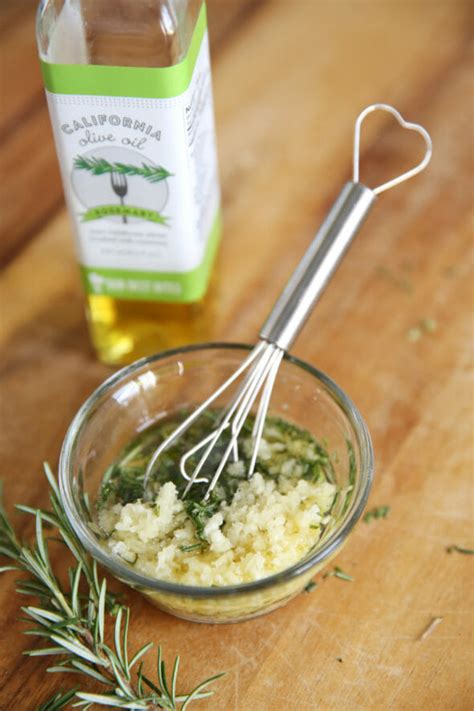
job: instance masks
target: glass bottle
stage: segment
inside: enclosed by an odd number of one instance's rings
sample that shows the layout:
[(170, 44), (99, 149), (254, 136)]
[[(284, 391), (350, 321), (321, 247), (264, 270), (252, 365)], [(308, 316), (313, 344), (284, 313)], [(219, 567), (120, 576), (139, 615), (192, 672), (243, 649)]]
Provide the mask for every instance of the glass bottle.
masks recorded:
[(205, 339), (207, 287), (220, 235), (219, 191), (205, 3), (201, 0), (43, 0), (38, 10), (37, 37), (52, 124), (68, 208), (72, 218), (84, 287), (87, 295), (87, 312), (92, 340), (99, 358), (108, 364), (122, 364), (166, 347)]

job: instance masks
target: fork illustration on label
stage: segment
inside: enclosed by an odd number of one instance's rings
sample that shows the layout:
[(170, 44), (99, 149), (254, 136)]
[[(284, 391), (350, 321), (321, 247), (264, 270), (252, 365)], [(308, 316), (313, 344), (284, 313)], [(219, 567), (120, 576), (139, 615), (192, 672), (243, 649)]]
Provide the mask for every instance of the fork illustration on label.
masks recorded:
[[(111, 185), (114, 192), (120, 199), (121, 206), (125, 205), (124, 199), (128, 192), (128, 184), (127, 179), (125, 175), (114, 170), (111, 174)], [(122, 213), (122, 221), (125, 225), (128, 221), (126, 215)]]

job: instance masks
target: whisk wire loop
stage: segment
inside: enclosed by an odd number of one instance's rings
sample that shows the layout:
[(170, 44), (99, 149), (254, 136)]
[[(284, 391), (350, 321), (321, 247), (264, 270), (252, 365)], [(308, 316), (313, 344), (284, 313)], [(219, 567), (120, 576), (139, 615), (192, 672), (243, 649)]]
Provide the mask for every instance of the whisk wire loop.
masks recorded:
[[(209, 456), (223, 433), (229, 426), (232, 417), (237, 410), (236, 419), (242, 411), (242, 399), (244, 408), (249, 397), (251, 397), (254, 387), (269, 356), (265, 349), (261, 349), (263, 354), (255, 367), (251, 369), (233, 397), (230, 404), (223, 413), (217, 428), (207, 437), (203, 439), (181, 458), (180, 465), (180, 471), (189, 482), (183, 495), (187, 494), (191, 486), (198, 481), (197, 477), (203, 468)], [(234, 461), (238, 459), (237, 437), (243, 424), (239, 424), (240, 420), (233, 420), (231, 428), (232, 437), (224, 455), (226, 464), (230, 453), (234, 451)], [(185, 466), (191, 455), (203, 448), (206, 444), (208, 445), (190, 477), (187, 473)], [(200, 482), (208, 482), (208, 479), (201, 479)]]
[(251, 459), (248, 471), (248, 478), (250, 479), (254, 473), (261, 440), (263, 435), (263, 430), (276, 377), (280, 366), (281, 361), (284, 355), (284, 351), (277, 347), (273, 354), (268, 376), (259, 405), (254, 423), (253, 431), (254, 445)]
[(152, 474), (155, 469), (160, 456), (165, 451), (182, 435), (186, 432), (205, 410), (231, 385), (248, 369), (264, 348), (265, 343), (260, 342), (250, 353), (237, 370), (208, 398), (189, 416), (159, 445), (148, 463), (144, 478), (144, 490), (146, 495), (149, 481)]
[[(239, 387), (224, 415), (219, 426), (209, 435), (202, 440), (181, 459), (180, 465), (181, 473), (189, 480), (182, 496), (186, 496), (193, 484), (204, 480), (208, 485), (203, 501), (208, 499), (233, 452), (235, 462), (238, 458), (238, 440), (242, 429), (260, 392), (262, 396), (258, 409), (262, 423), (252, 434), (252, 449), (251, 464), (246, 475), (250, 478), (253, 472), (263, 432), (264, 414), (267, 410), (271, 392), (276, 374), (275, 367), (281, 360), (283, 353), (279, 348), (272, 344), (263, 342), (263, 347), (260, 351), (260, 356)], [(230, 438), (220, 459), (219, 463), (210, 480), (205, 479), (197, 480), (199, 475), (220, 438), (230, 424)], [(206, 449), (190, 476), (185, 468), (186, 464), (192, 454), (207, 445)], [(262, 409), (262, 402), (266, 401)]]

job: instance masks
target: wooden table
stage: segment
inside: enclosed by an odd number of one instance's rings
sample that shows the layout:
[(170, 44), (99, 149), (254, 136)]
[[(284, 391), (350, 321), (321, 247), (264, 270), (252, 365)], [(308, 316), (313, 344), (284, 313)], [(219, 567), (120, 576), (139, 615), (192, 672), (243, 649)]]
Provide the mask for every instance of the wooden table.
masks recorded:
[[(435, 153), (429, 171), (382, 198), (297, 344), (295, 353), (327, 372), (352, 396), (367, 420), (375, 446), (377, 474), (369, 506), (389, 504), (389, 518), (358, 526), (337, 562), (355, 578), (352, 584), (332, 577), (267, 617), (234, 626), (201, 626), (167, 617), (130, 592), (134, 644), (154, 639), (164, 645), (167, 657), (182, 654), (182, 688), (220, 670), (228, 671), (213, 700), (195, 708), (240, 711), (373, 709), (418, 710), (472, 709), (473, 633), (472, 597), (473, 557), (445, 550), (450, 543), (473, 548), (472, 485), (472, 271), (470, 238), (472, 123), (472, 65), (469, 58), (470, 3), (420, 0), (293, 1), (215, 0), (210, 2), (214, 82), (226, 233), (217, 266), (211, 338), (254, 341), (257, 328), (342, 183), (350, 176), (352, 120), (360, 108), (373, 101), (389, 101), (431, 130)], [(17, 501), (34, 506), (46, 504), (46, 487), (40, 470), (44, 459), (55, 465), (68, 423), (83, 400), (111, 370), (93, 360), (85, 327), (81, 291), (37, 63), (33, 34), (34, 0), (4, 0), (0, 8), (3, 89), (6, 99), (0, 122), (2, 147), (1, 334), (1, 469), (9, 511)], [(48, 661), (21, 656), (28, 645), (11, 576), (3, 576), (0, 606), (2, 709), (31, 710), (69, 680), (45, 673)], [(396, 172), (422, 147), (386, 117), (368, 122), (364, 131), (363, 176), (371, 182)], [(438, 328), (411, 339), (406, 335), (424, 319), (434, 319)], [(18, 516), (18, 527), (26, 536), (32, 532), (31, 520)], [(443, 619), (427, 638), (419, 638), (435, 616)]]

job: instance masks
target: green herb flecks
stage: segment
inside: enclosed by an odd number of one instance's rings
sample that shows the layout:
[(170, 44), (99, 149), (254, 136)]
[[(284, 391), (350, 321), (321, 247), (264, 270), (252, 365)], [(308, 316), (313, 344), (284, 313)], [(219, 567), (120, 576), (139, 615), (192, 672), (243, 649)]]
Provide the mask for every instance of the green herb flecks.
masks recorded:
[[(2, 573), (13, 570), (27, 575), (17, 581), (17, 592), (36, 599), (35, 603), (21, 608), (34, 627), (24, 632), (46, 642), (46, 647), (36, 647), (27, 655), (35, 657), (47, 656), (53, 660), (48, 672), (79, 675), (82, 683), (80, 687), (57, 693), (40, 707), (40, 711), (58, 711), (75, 699), (77, 705), (87, 709), (98, 706), (156, 711), (160, 709), (175, 711), (187, 709), (192, 701), (209, 697), (212, 693), (204, 689), (222, 675), (217, 675), (201, 683), (190, 693), (178, 694), (176, 690), (179, 656), (175, 661), (170, 678), (167, 674), (160, 647), (157, 656), (157, 677), (153, 680), (144, 674), (142, 659), (154, 644), (150, 643), (133, 653), (128, 642), (130, 609), (118, 601), (117, 596), (109, 592), (105, 578), (101, 578), (96, 564), (85, 551), (69, 523), (62, 504), (57, 483), (49, 468), (45, 468), (50, 487), (50, 509), (45, 510), (22, 506), (16, 507), (21, 511), (34, 516), (36, 524), (36, 541), (32, 546), (20, 540), (0, 503), (0, 553), (10, 561), (0, 569)], [(46, 526), (58, 530), (61, 542), (65, 544), (75, 563), (69, 570), (67, 585), (61, 582), (53, 565), (49, 553), (50, 538), (45, 537), (44, 530)]]
[(339, 567), (335, 566), (333, 570), (325, 573), (322, 578), (335, 577), (345, 581), (351, 582), (355, 579), (353, 577), (346, 573)]
[(470, 555), (474, 555), (474, 549), (467, 548), (461, 547), (457, 545), (451, 545), (445, 548), (448, 553), (457, 552), (463, 554)]
[(413, 285), (409, 278), (404, 274), (400, 275), (384, 266), (379, 266), (376, 270), (376, 274), (401, 290), (407, 293), (411, 293), (413, 290)]
[[(256, 469), (264, 478), (277, 479), (282, 467), (288, 459), (294, 460), (297, 475), (314, 483), (325, 480), (336, 484), (334, 465), (328, 452), (328, 443), (319, 442), (307, 431), (280, 418), (269, 417), (265, 426), (264, 437), (273, 449), (272, 458), (268, 460), (258, 456)], [(184, 410), (170, 418), (159, 422), (142, 433), (124, 449), (120, 458), (111, 465), (104, 476), (96, 505), (98, 511), (118, 503), (122, 505), (144, 499), (144, 474), (151, 456), (159, 444), (174, 431), (189, 413)], [(186, 513), (194, 525), (198, 542), (205, 542), (204, 529), (207, 522), (218, 510), (223, 501), (230, 503), (250, 463), (251, 449), (245, 445), (250, 444), (254, 419), (251, 415), (243, 425), (242, 436), (243, 441), (239, 453), (243, 475), (226, 468), (222, 474), (208, 502), (202, 503), (208, 484), (195, 484), (186, 495), (185, 504)], [(162, 453), (152, 474), (148, 494), (159, 489), (165, 482), (171, 482), (176, 486), (179, 496), (183, 495), (187, 483), (180, 473), (178, 463), (183, 454), (190, 450), (213, 428), (220, 413), (214, 410), (206, 410), (200, 419), (191, 425), (175, 443)], [(211, 476), (219, 464), (223, 452), (227, 446), (229, 434), (225, 432), (223, 438), (210, 456), (203, 474)], [(348, 443), (349, 469), (349, 478), (353, 481), (355, 477), (355, 456)], [(188, 460), (187, 465), (189, 472), (199, 462), (199, 452)], [(351, 496), (347, 493), (347, 506)]]
[(409, 342), (415, 342), (419, 341), (422, 337), (426, 335), (435, 333), (438, 328), (438, 324), (435, 318), (423, 318), (415, 325), (408, 330), (406, 334), (406, 337)]
[(315, 581), (311, 581), (306, 585), (305, 589), (304, 587), (305, 592), (309, 593), (313, 591), (317, 588), (317, 584)]
[(194, 501), (185, 502), (185, 506), (187, 514), (194, 524), (197, 538), (206, 543), (207, 541), (204, 535), (204, 530), (208, 521), (218, 510), (221, 502), (219, 498), (212, 494), (209, 503)]
[(107, 174), (116, 173), (122, 174), (129, 177), (136, 176), (142, 177), (152, 183), (157, 183), (171, 176), (171, 173), (161, 166), (151, 166), (144, 163), (140, 166), (127, 164), (119, 162), (110, 162), (103, 158), (77, 156), (74, 162), (74, 168), (81, 170), (86, 170), (96, 176)]
[(97, 506), (99, 510), (104, 507), (111, 497), (115, 500), (119, 500), (123, 505), (139, 500), (143, 494), (144, 467), (128, 467), (125, 465), (115, 463), (111, 466), (104, 477), (98, 499)]
[(349, 508), (353, 498), (354, 486), (357, 474), (357, 462), (354, 447), (351, 441), (347, 439), (346, 442), (348, 461), (348, 476), (349, 486), (336, 492), (336, 496), (330, 511), (331, 515), (335, 510), (336, 500), (338, 499), (340, 493), (340, 515), (343, 516)]
[(368, 511), (364, 516), (362, 520), (366, 523), (369, 523), (374, 520), (383, 518), (387, 517), (390, 511), (390, 507), (386, 505), (382, 505)]
[(188, 553), (196, 551), (202, 551), (204, 547), (203, 543), (196, 543), (194, 544), (186, 545), (182, 545), (180, 546), (180, 550), (185, 553)]
[(349, 482), (352, 487), (355, 482), (357, 471), (357, 465), (355, 452), (353, 444), (350, 440), (346, 440), (346, 444), (348, 452), (349, 469), (348, 476)]
[(453, 278), (459, 276), (459, 275), (461, 271), (461, 265), (459, 264), (454, 264), (444, 267), (441, 271), (441, 273), (444, 277), (449, 278)]

